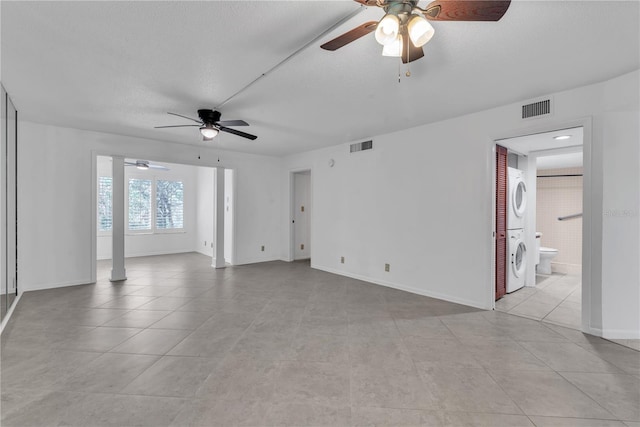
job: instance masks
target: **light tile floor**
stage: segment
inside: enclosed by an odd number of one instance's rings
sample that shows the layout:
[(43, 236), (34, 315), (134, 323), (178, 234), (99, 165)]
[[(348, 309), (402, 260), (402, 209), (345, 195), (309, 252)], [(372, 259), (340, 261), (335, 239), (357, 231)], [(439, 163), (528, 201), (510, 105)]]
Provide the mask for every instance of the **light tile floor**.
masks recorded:
[(536, 275), (536, 287), (525, 287), (506, 295), (496, 302), (496, 310), (574, 329), (580, 330), (581, 326), (581, 277), (576, 275), (568, 275), (555, 273), (549, 276)]
[[(580, 276), (555, 273), (551, 275), (536, 275), (536, 287), (525, 287), (506, 295), (496, 302), (496, 310), (519, 316), (574, 329), (581, 330), (581, 297), (582, 285)], [(640, 339), (622, 339), (609, 341), (640, 351)]]
[(508, 426), (637, 426), (640, 421), (640, 352), (560, 326), (495, 311), (484, 311), (383, 287), (311, 269), (307, 263), (273, 262), (212, 271), (209, 258), (196, 254), (127, 259), (128, 282), (113, 285), (108, 281), (108, 264), (100, 263), (97, 284), (25, 293), (2, 336), (1, 374), (2, 426), (122, 426), (347, 425)]

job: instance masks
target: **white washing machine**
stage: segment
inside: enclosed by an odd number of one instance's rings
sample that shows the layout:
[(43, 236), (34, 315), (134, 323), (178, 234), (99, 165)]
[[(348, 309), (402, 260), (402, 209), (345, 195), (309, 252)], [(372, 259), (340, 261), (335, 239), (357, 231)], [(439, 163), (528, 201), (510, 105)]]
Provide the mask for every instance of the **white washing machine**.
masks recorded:
[(508, 182), (507, 209), (508, 213), (507, 220), (507, 229), (521, 229), (525, 227), (526, 200), (527, 194), (526, 184), (524, 178), (524, 173), (517, 169), (509, 167), (508, 170)]
[(527, 249), (524, 239), (525, 237), (523, 229), (518, 229), (514, 230), (507, 230), (508, 246), (508, 252), (509, 256), (507, 263), (506, 292), (510, 293), (523, 287), (525, 282), (526, 262), (526, 253)]

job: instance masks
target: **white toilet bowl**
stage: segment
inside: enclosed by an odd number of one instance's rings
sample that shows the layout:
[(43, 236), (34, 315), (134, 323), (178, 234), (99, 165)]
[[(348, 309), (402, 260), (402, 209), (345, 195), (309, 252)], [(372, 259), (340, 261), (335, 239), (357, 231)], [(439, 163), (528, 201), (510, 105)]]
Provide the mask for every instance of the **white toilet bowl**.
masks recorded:
[(536, 268), (537, 273), (541, 274), (545, 274), (549, 275), (552, 274), (551, 263), (552, 259), (558, 254), (558, 250), (553, 248), (540, 247), (539, 253), (540, 257), (540, 261)]

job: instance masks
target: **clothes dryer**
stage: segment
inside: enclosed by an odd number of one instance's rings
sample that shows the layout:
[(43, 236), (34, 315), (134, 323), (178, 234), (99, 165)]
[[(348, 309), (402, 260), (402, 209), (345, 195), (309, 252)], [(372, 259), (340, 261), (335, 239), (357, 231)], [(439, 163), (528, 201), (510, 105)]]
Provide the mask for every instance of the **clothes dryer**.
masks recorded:
[(507, 217), (507, 229), (523, 229), (525, 225), (526, 204), (527, 190), (523, 172), (517, 169), (509, 167), (508, 170), (508, 184), (507, 207), (508, 214)]

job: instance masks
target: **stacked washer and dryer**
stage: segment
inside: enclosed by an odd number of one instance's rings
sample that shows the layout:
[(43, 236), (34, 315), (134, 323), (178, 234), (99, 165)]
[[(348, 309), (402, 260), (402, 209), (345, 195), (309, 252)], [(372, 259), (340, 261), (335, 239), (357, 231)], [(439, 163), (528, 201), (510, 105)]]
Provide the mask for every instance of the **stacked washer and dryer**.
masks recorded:
[(507, 263), (506, 292), (511, 293), (523, 287), (525, 283), (526, 261), (525, 226), (526, 202), (526, 185), (523, 172), (514, 168), (508, 167), (507, 224), (507, 237), (508, 241), (507, 246)]

